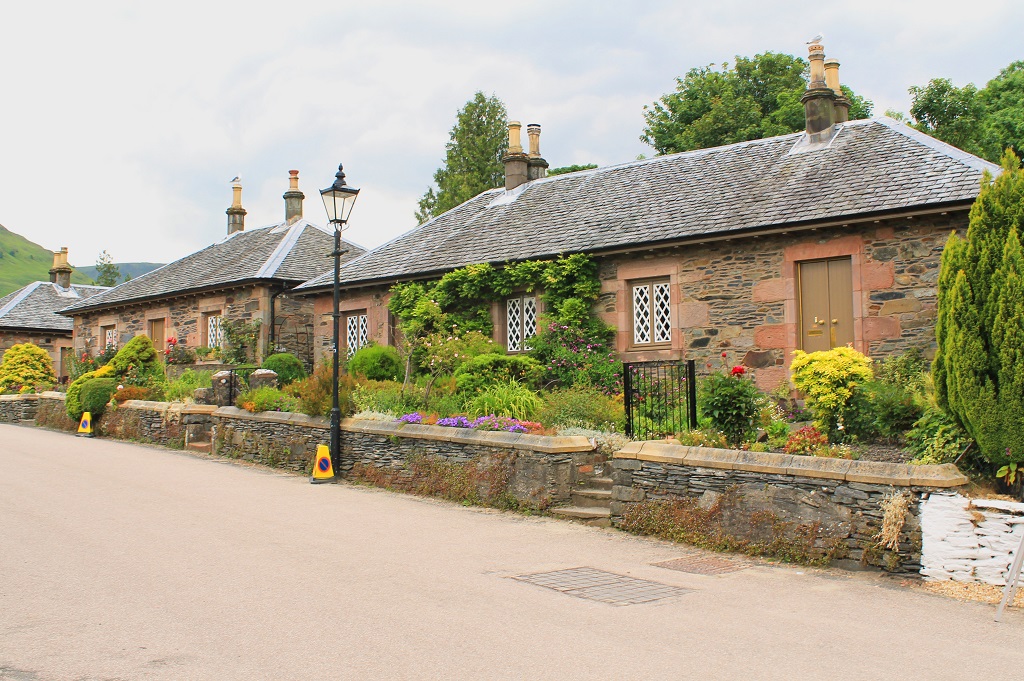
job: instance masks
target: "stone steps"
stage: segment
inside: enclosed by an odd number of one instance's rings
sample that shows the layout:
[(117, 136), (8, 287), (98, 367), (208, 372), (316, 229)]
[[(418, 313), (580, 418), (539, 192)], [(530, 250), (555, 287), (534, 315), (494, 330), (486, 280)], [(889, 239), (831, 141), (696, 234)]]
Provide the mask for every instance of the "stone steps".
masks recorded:
[(613, 480), (609, 477), (595, 477), (589, 479), (588, 483), (590, 489), (601, 490), (608, 490), (610, 491), (613, 485)]
[(189, 442), (185, 448), (190, 451), (194, 451), (204, 453), (212, 453), (212, 442)]
[(588, 525), (600, 527), (608, 527), (611, 525), (609, 509), (605, 508), (585, 507), (558, 507), (550, 509), (550, 513), (555, 516), (573, 520)]
[(611, 501), (611, 491), (603, 489), (593, 489), (585, 488), (572, 491), (571, 500), (575, 507), (592, 508), (601, 508), (608, 509)]

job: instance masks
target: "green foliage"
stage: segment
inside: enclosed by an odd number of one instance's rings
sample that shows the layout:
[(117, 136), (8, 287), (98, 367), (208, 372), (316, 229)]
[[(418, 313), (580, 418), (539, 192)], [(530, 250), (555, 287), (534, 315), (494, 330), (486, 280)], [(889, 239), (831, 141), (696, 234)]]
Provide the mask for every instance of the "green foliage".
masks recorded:
[(14, 344), (5, 352), (0, 360), (0, 393), (15, 391), (19, 391), (24, 387), (34, 388), (39, 385), (52, 386), (56, 381), (56, 376), (51, 358), (46, 351), (31, 343)]
[[(314, 368), (313, 373), (284, 387), (283, 391), (297, 400), (297, 411), (312, 416), (328, 416), (332, 407), (333, 397), (333, 367), (331, 363), (325, 362)], [(353, 393), (356, 381), (350, 376), (342, 374), (339, 378), (339, 408), (343, 418), (353, 412)]]
[(536, 393), (525, 386), (514, 380), (508, 383), (491, 385), (470, 399), (467, 405), (470, 416), (475, 417), (493, 415), (523, 420), (533, 420), (543, 405), (542, 401)]
[(278, 376), (278, 382), (279, 386), (283, 387), (295, 381), (306, 377), (307, 373), (300, 359), (291, 353), (275, 353), (266, 358), (262, 364), (262, 368), (274, 371)]
[(770, 448), (775, 449), (783, 448), (788, 440), (790, 432), (790, 428), (787, 422), (779, 420), (770, 422), (766, 427), (766, 431), (768, 438), (768, 444)]
[(348, 362), (347, 367), (349, 373), (362, 378), (379, 381), (395, 381), (401, 378), (403, 371), (403, 366), (397, 350), (392, 346), (368, 345), (358, 350)]
[(98, 418), (103, 412), (117, 388), (117, 381), (113, 378), (94, 378), (84, 382), (81, 388), (81, 398), (82, 410), (90, 413), (94, 420)]
[(906, 448), (914, 454), (913, 464), (934, 464), (953, 463), (973, 442), (968, 434), (954, 420), (932, 402), (924, 408), (922, 416), (914, 423), (913, 427), (906, 435)]
[(896, 440), (912, 427), (922, 414), (922, 409), (914, 394), (902, 384), (883, 381), (867, 381), (856, 390), (844, 420), (846, 431), (862, 440), (872, 440), (878, 438), (889, 440)]
[(507, 111), (502, 101), (495, 94), (489, 97), (478, 91), (457, 114), (457, 121), (451, 130), (444, 165), (433, 174), (437, 191), (432, 186), (419, 201), (416, 219), (422, 223), (464, 202), (486, 190), (503, 185), (504, 175), (503, 157), (508, 150), (507, 127)]
[(83, 374), (69, 384), (65, 397), (65, 409), (68, 416), (76, 422), (80, 420), (84, 411), (80, 396), (83, 385), (89, 380), (97, 378), (113, 377), (115, 374), (115, 369), (109, 364), (94, 370)]
[(268, 386), (264, 386), (243, 392), (236, 400), (236, 405), (241, 408), (254, 413), (269, 411), (298, 412), (300, 407), (299, 401), (290, 395), (276, 388)]
[(573, 427), (606, 431), (624, 431), (625, 414), (621, 397), (611, 397), (596, 388), (583, 385), (577, 385), (564, 389), (551, 391), (543, 396), (543, 405), (537, 415), (538, 420), (547, 426), (564, 428)]
[(492, 385), (509, 383), (514, 380), (530, 388), (537, 388), (543, 374), (543, 367), (534, 359), (526, 355), (485, 354), (474, 357), (460, 366), (454, 373), (458, 390), (468, 395), (472, 395)]
[(166, 376), (163, 363), (149, 336), (141, 335), (133, 338), (118, 350), (117, 354), (111, 359), (108, 365), (112, 367), (117, 377), (121, 378), (124, 383), (145, 387), (161, 386), (166, 383)]
[(546, 175), (549, 177), (592, 169), (596, 169), (599, 165), (595, 164), (575, 164), (577, 165), (572, 165), (548, 169)]
[(104, 249), (100, 254), (95, 265), (97, 273), (96, 280), (96, 285), (112, 287), (117, 285), (121, 278), (121, 274), (120, 270), (113, 260), (112, 256)]
[(699, 428), (683, 432), (676, 434), (676, 437), (683, 446), (694, 446), (716, 448), (726, 448), (729, 444), (728, 440), (725, 434), (710, 427), (708, 428)]
[(256, 320), (249, 322), (238, 320), (226, 320), (221, 321), (221, 329), (224, 335), (225, 348), (221, 351), (223, 355), (230, 364), (244, 364), (258, 361), (257, 354), (258, 343), (262, 321)]
[(915, 86), (908, 89), (913, 101), (910, 112), (914, 120), (913, 127), (964, 150), (998, 163), (1005, 149), (1012, 148), (1019, 158), (1024, 152), (1024, 88), (1024, 61), (1016, 61), (1003, 69), (980, 90), (973, 83), (958, 88), (949, 79), (941, 78), (932, 79), (926, 86)]
[[(35, 281), (49, 281), (49, 272), (53, 262), (53, 252), (11, 231), (0, 225), (0, 298)], [(91, 278), (76, 270), (72, 272), (71, 281), (76, 284), (89, 284), (94, 283)]]
[(813, 426), (807, 426), (797, 430), (789, 435), (784, 448), (784, 453), (796, 455), (817, 456), (822, 451), (827, 449), (829, 444), (827, 436)]
[(844, 432), (837, 426), (848, 418), (853, 397), (859, 386), (873, 379), (872, 360), (850, 347), (841, 346), (827, 351), (807, 353), (800, 350), (794, 351), (791, 369), (793, 384), (806, 396), (808, 407), (814, 416), (817, 427), (830, 437), (838, 440), (842, 438)]
[(622, 392), (622, 364), (613, 346), (614, 330), (598, 320), (593, 319), (591, 323), (575, 324), (566, 324), (555, 321), (542, 328), (540, 332), (532, 341), (532, 353), (544, 367), (544, 382), (548, 386), (570, 387), (575, 385), (590, 386), (610, 395)]
[(753, 431), (758, 410), (758, 397), (760, 392), (750, 379), (739, 373), (734, 374), (714, 373), (701, 383), (698, 404), (703, 414), (710, 418), (713, 428), (725, 434), (730, 444), (737, 445), (746, 440)]
[(950, 413), (976, 442), (984, 459), (997, 466), (1024, 459), (1024, 341), (1024, 258), (1019, 237), (1024, 221), (1024, 173), (1015, 154), (1008, 151), (1003, 160), (1003, 173), (993, 181), (986, 175), (979, 195), (971, 209), (969, 227), (964, 241), (952, 234), (943, 253), (938, 286), (937, 349), (933, 370), (938, 405)]
[(212, 371), (206, 370), (197, 371), (187, 368), (176, 380), (169, 381), (164, 391), (166, 401), (184, 401), (191, 400), (196, 389), (212, 387)]
[[(676, 91), (665, 95), (652, 105), (644, 107), (645, 127), (641, 140), (652, 146), (661, 154), (712, 147), (803, 130), (805, 126), (804, 108), (800, 101), (807, 84), (804, 74), (808, 64), (802, 59), (786, 54), (767, 52), (751, 58), (737, 56), (733, 68), (728, 63), (692, 69), (682, 78), (677, 78)], [(873, 104), (843, 86), (844, 93), (851, 100), (850, 119), (869, 117)]]
[(402, 414), (412, 412), (422, 408), (423, 402), (424, 390), (411, 384), (403, 389), (402, 383), (391, 381), (363, 381), (355, 386), (352, 397), (355, 409), (359, 411), (371, 411), (398, 414)]

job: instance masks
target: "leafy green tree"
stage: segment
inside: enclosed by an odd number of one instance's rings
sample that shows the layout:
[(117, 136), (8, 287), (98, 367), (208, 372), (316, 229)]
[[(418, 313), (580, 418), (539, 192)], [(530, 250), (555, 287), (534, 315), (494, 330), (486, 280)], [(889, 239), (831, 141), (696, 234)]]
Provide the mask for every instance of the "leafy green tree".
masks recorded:
[(585, 170), (595, 169), (599, 166), (596, 164), (575, 164), (577, 165), (572, 165), (549, 169), (546, 173), (548, 177), (577, 172)]
[(1006, 147), (1011, 147), (1019, 158), (1024, 156), (1024, 61), (1016, 61), (1001, 70), (1000, 74), (989, 82), (979, 95), (986, 111), (984, 126), (984, 137), (985, 147), (990, 155), (989, 159), (995, 161)]
[(913, 127), (961, 149), (977, 155), (984, 155), (981, 129), (986, 110), (977, 89), (972, 83), (958, 88), (949, 79), (935, 78), (923, 87), (914, 86), (909, 89), (912, 99), (910, 113), (914, 120)]
[[(644, 107), (645, 127), (641, 139), (662, 154), (705, 148), (799, 131), (805, 128), (804, 108), (800, 100), (807, 87), (806, 73), (807, 61), (787, 54), (767, 52), (751, 58), (737, 56), (733, 67), (727, 63), (692, 69), (682, 78), (677, 78), (676, 91), (662, 96), (659, 101)], [(850, 119), (866, 118), (871, 114), (872, 103), (843, 85), (843, 92), (851, 102)]]
[(99, 256), (96, 262), (97, 275), (96, 280), (97, 285), (104, 286), (116, 286), (121, 278), (121, 273), (119, 268), (113, 261), (112, 257), (105, 249)]
[(1002, 160), (1003, 171), (994, 181), (986, 174), (979, 196), (972, 207), (966, 239), (951, 235), (943, 253), (938, 290), (937, 351), (933, 366), (937, 403), (952, 414), (977, 443), (982, 456), (996, 466), (1024, 460), (1024, 341), (1024, 265), (1020, 237), (1024, 223), (1024, 174), (1017, 156), (1008, 149)]
[(445, 164), (434, 173), (435, 188), (431, 187), (419, 201), (416, 219), (421, 223), (455, 207), (482, 192), (502, 185), (504, 176), (503, 158), (508, 148), (506, 107), (496, 95), (487, 96), (478, 91), (457, 114), (457, 120), (450, 133), (450, 139), (446, 146)]

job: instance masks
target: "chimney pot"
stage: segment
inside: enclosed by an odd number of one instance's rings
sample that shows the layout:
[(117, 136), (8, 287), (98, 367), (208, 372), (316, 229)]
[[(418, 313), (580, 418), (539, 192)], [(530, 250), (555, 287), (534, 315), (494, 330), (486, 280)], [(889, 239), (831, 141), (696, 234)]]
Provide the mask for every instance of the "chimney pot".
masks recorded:
[(819, 43), (809, 44), (810, 76), (810, 81), (807, 89), (801, 100), (805, 107), (806, 132), (812, 143), (827, 141), (833, 135), (836, 121), (836, 113), (835, 106), (836, 94), (827, 84), (825, 79), (824, 56), (824, 47)]
[(527, 179), (531, 181), (545, 177), (549, 164), (540, 156), (540, 141), (541, 125), (533, 123), (528, 125), (527, 129), (529, 140), (529, 154)]
[(228, 218), (228, 227), (227, 231), (228, 235), (244, 230), (244, 218), (247, 213), (243, 207), (241, 199), (242, 187), (239, 176), (233, 180), (232, 187), (232, 204), (226, 211)]
[(292, 224), (303, 217), (303, 208), (304, 194), (298, 189), (298, 170), (289, 170), (289, 188), (283, 196), (285, 203), (285, 216), (287, 224)]
[(68, 263), (68, 247), (62, 247), (59, 251), (54, 252), (53, 267), (49, 270), (50, 278), (50, 282), (64, 289), (70, 288), (71, 283), (70, 281), (72, 269)]
[(508, 154), (519, 154), (523, 153), (523, 148), (521, 142), (521, 123), (517, 121), (510, 121), (508, 125), (509, 141)]
[(836, 97), (834, 104), (835, 112), (835, 118), (837, 123), (847, 122), (849, 118), (850, 101), (845, 96), (841, 88), (839, 77), (839, 69), (840, 63), (837, 59), (829, 58), (824, 61), (824, 65), (826, 84), (834, 93)]
[(509, 145), (507, 153), (503, 158), (505, 173), (505, 190), (512, 190), (528, 181), (528, 162), (529, 158), (523, 150), (521, 143), (521, 122), (511, 120), (508, 124), (509, 138)]

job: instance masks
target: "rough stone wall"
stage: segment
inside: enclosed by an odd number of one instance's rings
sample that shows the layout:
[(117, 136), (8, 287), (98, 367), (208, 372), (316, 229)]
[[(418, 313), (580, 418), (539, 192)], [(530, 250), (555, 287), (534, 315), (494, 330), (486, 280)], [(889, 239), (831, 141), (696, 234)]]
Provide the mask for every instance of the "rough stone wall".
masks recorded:
[[(841, 227), (782, 235), (730, 240), (599, 259), (602, 293), (596, 307), (604, 320), (619, 329), (618, 348), (624, 359), (636, 361), (676, 358), (696, 359), (702, 369), (709, 363), (716, 369), (722, 352), (729, 353), (729, 363), (749, 366), (762, 387), (771, 388), (785, 380), (790, 355), (797, 346), (797, 289), (794, 266), (801, 261), (850, 256), (853, 262), (855, 348), (878, 358), (910, 348), (933, 350), (937, 279), (942, 250), (951, 230), (967, 228), (967, 212), (953, 214), (895, 219), (863, 227)], [(630, 347), (632, 330), (628, 284), (631, 280), (665, 276), (671, 280), (674, 335), (672, 346), (652, 351)]]
[(51, 358), (55, 372), (60, 379), (67, 376), (65, 368), (61, 366), (61, 348), (72, 348), (72, 332), (30, 333), (0, 330), (0, 361), (8, 348), (17, 344), (30, 343), (47, 351)]
[(157, 444), (180, 449), (185, 445), (185, 429), (182, 419), (183, 403), (171, 403), (135, 400), (130, 400), (123, 403), (115, 409), (109, 409), (97, 420), (96, 429), (99, 434), (126, 440), (132, 440)]
[[(390, 298), (389, 287), (376, 287), (351, 291), (342, 290), (339, 308), (342, 313), (362, 310), (366, 310), (369, 340), (381, 345), (393, 345), (395, 341), (388, 304)], [(330, 359), (333, 340), (332, 320), (333, 306), (333, 293), (328, 291), (314, 297), (314, 360), (316, 364)], [(342, 345), (345, 345), (345, 327), (340, 332)]]
[(25, 395), (0, 395), (0, 423), (18, 423), (35, 420), (39, 406), (39, 396), (34, 394)]
[(214, 453), (223, 456), (254, 461), (263, 464), (309, 474), (318, 444), (326, 444), (329, 439), (329, 425), (326, 419), (288, 413), (255, 415), (234, 407), (222, 407), (213, 414), (212, 440)]
[(933, 493), (921, 503), (921, 521), (923, 536), (922, 574), (931, 579), (982, 583), (1000, 586), (1005, 586), (1014, 555), (1019, 548), (1024, 534), (1024, 503), (995, 500), (973, 500), (958, 494)]
[(274, 348), (268, 348), (267, 355), (276, 352), (289, 352), (300, 358), (308, 370), (312, 369), (314, 358), (314, 301), (307, 297), (296, 297), (283, 294), (276, 297), (274, 302), (275, 332)]

